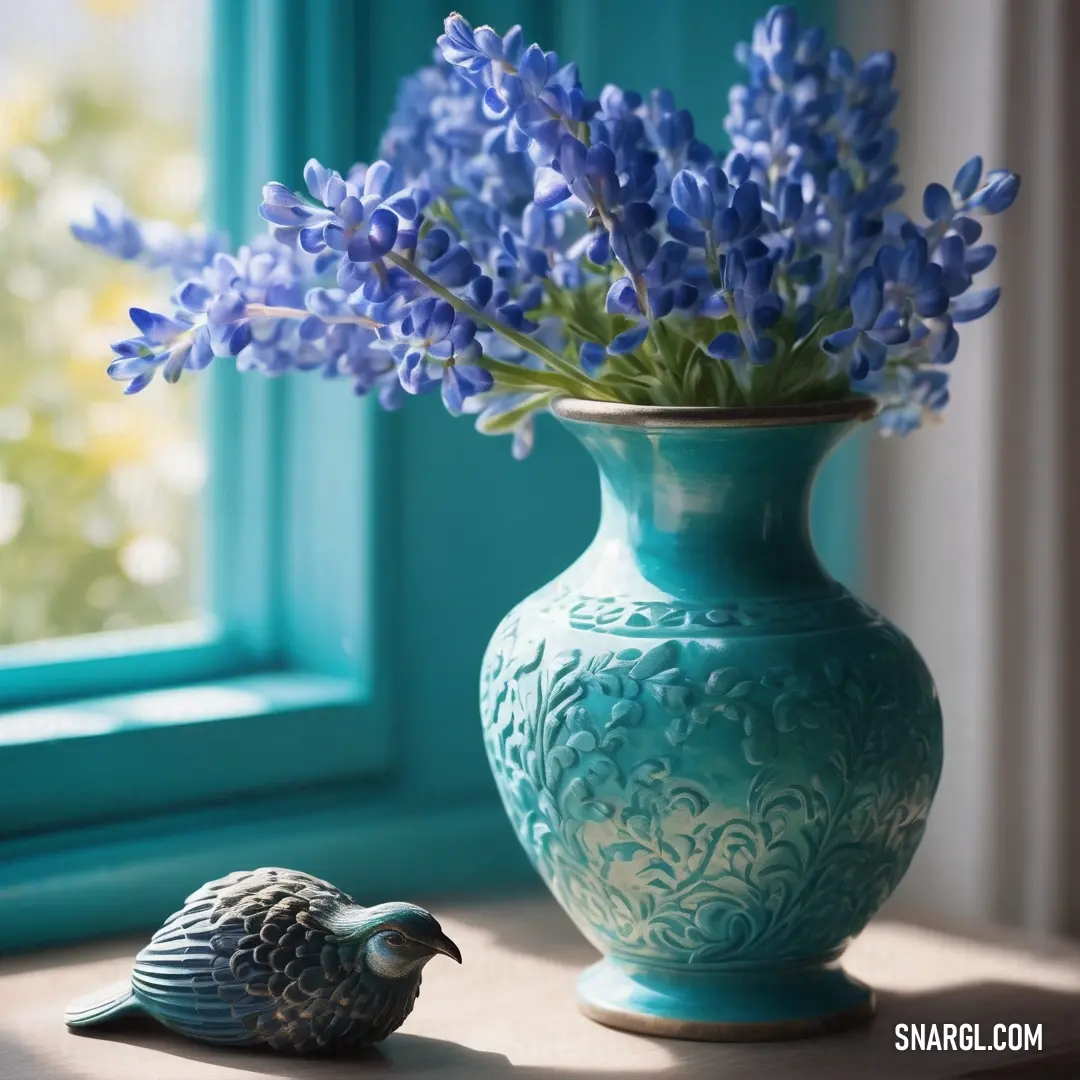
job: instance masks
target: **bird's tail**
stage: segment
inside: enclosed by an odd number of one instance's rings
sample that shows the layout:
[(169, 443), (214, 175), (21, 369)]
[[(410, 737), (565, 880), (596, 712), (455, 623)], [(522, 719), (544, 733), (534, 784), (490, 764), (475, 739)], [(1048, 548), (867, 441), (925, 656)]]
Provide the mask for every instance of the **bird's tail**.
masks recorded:
[(71, 1002), (65, 1011), (65, 1023), (72, 1028), (91, 1027), (120, 1016), (140, 1011), (140, 1007), (133, 994), (130, 979), (125, 979), (100, 990)]

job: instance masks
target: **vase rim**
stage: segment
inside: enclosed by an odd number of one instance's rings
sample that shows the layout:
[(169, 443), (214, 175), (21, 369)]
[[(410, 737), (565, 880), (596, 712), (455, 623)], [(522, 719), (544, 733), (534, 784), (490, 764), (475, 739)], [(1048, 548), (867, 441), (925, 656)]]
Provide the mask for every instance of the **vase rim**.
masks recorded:
[(629, 404), (567, 397), (558, 397), (551, 402), (550, 409), (559, 419), (624, 427), (669, 428), (719, 428), (788, 426), (865, 420), (874, 415), (878, 407), (875, 398), (862, 394), (853, 394), (844, 398), (801, 404), (731, 407), (703, 406), (661, 406)]

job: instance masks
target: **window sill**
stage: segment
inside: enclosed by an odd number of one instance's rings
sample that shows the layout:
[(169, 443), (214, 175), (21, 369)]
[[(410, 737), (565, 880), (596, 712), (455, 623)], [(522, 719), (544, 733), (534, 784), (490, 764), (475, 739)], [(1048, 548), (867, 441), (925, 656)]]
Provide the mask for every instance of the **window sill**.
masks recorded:
[(0, 712), (0, 769), (6, 780), (0, 788), (0, 842), (76, 826), (84, 827), (245, 797), (259, 791), (289, 790), (381, 772), (389, 765), (390, 748), (384, 725), (370, 722), (371, 704), (360, 694), (356, 680), (290, 672), (223, 679), (169, 688)]
[(121, 689), (142, 691), (235, 673), (245, 653), (236, 643), (228, 640), (215, 620), (197, 620), (178, 624), (47, 640), (0, 648), (0, 707), (23, 709), (41, 702), (113, 694)]
[[(482, 886), (500, 889), (537, 881), (494, 793), (464, 802), (427, 805), (391, 783), (360, 779), (296, 790), (291, 787), (182, 813), (155, 815), (94, 827), (66, 829), (0, 843), (0, 953), (20, 952), (155, 928), (199, 885), (237, 869), (265, 866), (293, 866), (313, 873), (356, 895), (413, 896), (433, 892), (467, 894)], [(0, 1075), (5, 1077), (0, 1046)]]
[[(1078, 1074), (1075, 1020), (1080, 981), (1080, 954), (1064, 945), (1041, 957), (1029, 949), (882, 921), (873, 924), (852, 946), (845, 966), (880, 989), (879, 1017), (865, 1033), (768, 1046), (664, 1041), (620, 1033), (585, 1020), (574, 1006), (574, 977), (595, 955), (549, 898), (527, 898), (497, 902), (432, 904), (465, 958), (462, 967), (437, 959), (426, 969), (421, 997), (403, 1029), (363, 1057), (336, 1061), (296, 1060), (251, 1051), (214, 1049), (181, 1039), (150, 1022), (125, 1021), (105, 1033), (78, 1035), (65, 1032), (61, 1016), (67, 1001), (125, 975), (139, 938), (0, 962), (0, 1072), (6, 1079), (123, 1080), (152, 1076), (157, 1080), (222, 1080), (239, 1075), (287, 1076), (295, 1080), (352, 1078), (371, 1065), (391, 1069), (396, 1079), (498, 1080), (531, 1076), (548, 1080), (640, 1080), (670, 1076), (693, 1080), (723, 1076), (796, 1075), (807, 1080), (988, 1078), (1065, 1080)], [(895, 1023), (980, 1023), (984, 1034), (1002, 1021), (1043, 1024), (1042, 1053), (899, 1053), (894, 1046)]]

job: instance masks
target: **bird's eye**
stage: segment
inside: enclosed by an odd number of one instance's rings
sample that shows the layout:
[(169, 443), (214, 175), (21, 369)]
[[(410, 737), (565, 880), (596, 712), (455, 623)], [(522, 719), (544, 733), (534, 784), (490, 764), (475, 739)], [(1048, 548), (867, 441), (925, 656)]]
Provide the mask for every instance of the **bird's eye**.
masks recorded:
[(401, 934), (397, 932), (391, 932), (386, 935), (385, 940), (387, 945), (394, 948), (398, 948), (403, 947), (406, 943), (406, 938)]

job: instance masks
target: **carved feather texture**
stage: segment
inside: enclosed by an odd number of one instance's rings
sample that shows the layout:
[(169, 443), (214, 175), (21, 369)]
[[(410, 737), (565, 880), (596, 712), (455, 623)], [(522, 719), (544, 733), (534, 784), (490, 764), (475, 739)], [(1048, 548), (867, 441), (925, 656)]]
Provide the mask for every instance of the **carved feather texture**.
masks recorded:
[(144, 1009), (174, 1031), (199, 1040), (231, 1045), (265, 1044), (308, 1054), (378, 1041), (397, 1028), (410, 1013), (418, 995), (420, 970), (404, 979), (386, 980), (365, 969), (362, 942), (343, 940), (326, 925), (363, 927), (364, 910), (350, 897), (328, 883), (296, 871), (266, 868), (234, 873), (201, 887), (157, 932), (136, 958), (131, 980), (134, 997)]

